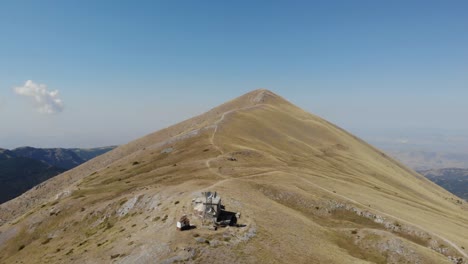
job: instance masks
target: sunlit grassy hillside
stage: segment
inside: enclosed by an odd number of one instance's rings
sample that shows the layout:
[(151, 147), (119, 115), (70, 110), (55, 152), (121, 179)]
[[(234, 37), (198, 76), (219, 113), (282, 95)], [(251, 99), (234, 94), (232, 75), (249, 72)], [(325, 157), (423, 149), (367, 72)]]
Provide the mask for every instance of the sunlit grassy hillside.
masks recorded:
[[(466, 204), (456, 203), (456, 197), (388, 157), (383, 153), (325, 120), (305, 112), (278, 96), (266, 90), (257, 90), (218, 107), (204, 114), (122, 146), (51, 180), (20, 197), (0, 206), (0, 218), (4, 220), (0, 230), (0, 262), (5, 263), (98, 263), (345, 263), (466, 263), (468, 243), (468, 212)], [(212, 230), (204, 226), (192, 213), (192, 199), (205, 191), (218, 191), (227, 210), (241, 213), (238, 227), (229, 227)], [(197, 228), (181, 232), (176, 230), (175, 222), (186, 213)]]

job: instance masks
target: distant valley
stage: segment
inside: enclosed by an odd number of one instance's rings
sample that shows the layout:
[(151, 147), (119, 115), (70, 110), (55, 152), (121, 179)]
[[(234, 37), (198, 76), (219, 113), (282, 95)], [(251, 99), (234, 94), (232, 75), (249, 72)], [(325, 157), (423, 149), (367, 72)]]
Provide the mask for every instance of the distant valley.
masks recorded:
[(461, 198), (468, 201), (468, 153), (461, 151), (453, 152), (449, 152), (442, 150), (431, 151), (429, 150), (414, 150), (394, 147), (389, 149), (384, 146), (382, 147), (387, 154), (426, 177), (433, 182)]
[(445, 150), (420, 150), (394, 149), (390, 149), (383, 147), (381, 148), (391, 156), (395, 158), (399, 161), (410, 167), (415, 170), (420, 171), (430, 170), (434, 169), (457, 168), (468, 168), (468, 152), (462, 151), (454, 151), (450, 152)]
[(452, 168), (447, 168), (443, 169), (429, 170), (421, 171), (417, 171), (430, 180), (444, 188), (452, 193), (465, 200), (468, 201), (468, 169)]
[(73, 168), (93, 158), (109, 151), (116, 147), (108, 147), (85, 149), (74, 148), (70, 149), (60, 148), (51, 148), (45, 149), (29, 147), (23, 147), (10, 150), (4, 149), (0, 149), (0, 204), (18, 196), (35, 186), (63, 172)]

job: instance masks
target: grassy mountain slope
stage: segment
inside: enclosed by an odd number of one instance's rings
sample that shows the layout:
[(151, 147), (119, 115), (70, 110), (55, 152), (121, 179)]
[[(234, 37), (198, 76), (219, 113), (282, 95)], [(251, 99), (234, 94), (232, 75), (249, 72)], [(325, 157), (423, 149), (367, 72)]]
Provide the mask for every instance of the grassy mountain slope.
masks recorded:
[[(177, 262), (248, 263), (451, 263), (451, 258), (463, 262), (467, 255), (468, 239), (468, 211), (466, 203), (456, 203), (456, 197), (357, 138), (320, 118), (305, 112), (278, 96), (266, 90), (257, 90), (220, 106), (202, 115), (149, 135), (113, 150), (42, 184), (38, 187), (11, 201), (0, 206), (0, 217), (3, 221), (0, 231), (0, 262), (13, 263), (19, 259), (26, 262), (75, 263), (111, 262), (122, 263), (172, 263)], [(219, 191), (228, 210), (241, 212), (240, 227), (221, 228), (215, 231), (202, 227), (201, 221), (192, 215), (191, 200), (205, 190)], [(186, 214), (198, 228), (182, 232), (176, 231), (175, 223), (182, 214)]]

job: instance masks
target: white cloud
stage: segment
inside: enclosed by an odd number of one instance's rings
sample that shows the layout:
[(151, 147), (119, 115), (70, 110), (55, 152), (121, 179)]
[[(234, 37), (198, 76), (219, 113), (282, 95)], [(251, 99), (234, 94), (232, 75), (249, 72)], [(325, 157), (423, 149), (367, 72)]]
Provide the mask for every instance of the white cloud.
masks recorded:
[(37, 84), (30, 80), (27, 80), (23, 86), (13, 88), (15, 93), (21, 96), (31, 97), (35, 106), (39, 112), (48, 114), (52, 114), (62, 112), (64, 108), (63, 102), (58, 96), (59, 93), (58, 90), (48, 91), (46, 84)]

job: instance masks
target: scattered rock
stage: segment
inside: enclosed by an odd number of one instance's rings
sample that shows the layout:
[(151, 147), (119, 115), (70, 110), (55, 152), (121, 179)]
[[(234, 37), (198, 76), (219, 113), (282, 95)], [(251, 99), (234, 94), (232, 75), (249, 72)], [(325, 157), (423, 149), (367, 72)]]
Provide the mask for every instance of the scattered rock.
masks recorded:
[(53, 215), (57, 216), (61, 211), (61, 210), (57, 208), (53, 208), (49, 211), (49, 215), (51, 216), (55, 216)]
[(195, 238), (196, 242), (201, 243), (205, 243), (208, 241), (204, 238), (200, 237), (197, 237)]
[(171, 147), (167, 148), (166, 148), (161, 151), (161, 154), (167, 154), (172, 152), (173, 150), (173, 148)]
[(222, 243), (218, 240), (214, 239), (214, 240), (209, 241), (210, 246), (212, 247), (216, 247), (221, 245)]
[(55, 200), (57, 200), (65, 198), (70, 196), (72, 192), (69, 190), (65, 190), (59, 193), (55, 196)]
[(255, 236), (257, 232), (257, 231), (256, 227), (252, 227), (241, 237), (240, 238), (241, 241), (247, 241), (254, 237), (255, 237)]
[(125, 202), (122, 206), (122, 207), (117, 210), (117, 215), (120, 217), (122, 217), (128, 214), (130, 210), (134, 208), (135, 205), (138, 200), (138, 196), (137, 198), (136, 196), (131, 199)]

